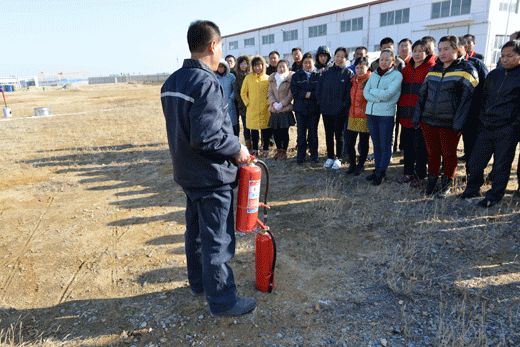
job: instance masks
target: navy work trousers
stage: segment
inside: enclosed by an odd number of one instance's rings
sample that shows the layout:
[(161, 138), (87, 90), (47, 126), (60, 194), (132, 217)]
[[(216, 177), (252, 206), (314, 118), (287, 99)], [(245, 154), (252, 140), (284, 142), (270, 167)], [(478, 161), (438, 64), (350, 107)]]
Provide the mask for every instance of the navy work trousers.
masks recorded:
[(233, 190), (196, 191), (184, 189), (187, 198), (186, 211), (185, 249), (187, 261), (188, 278), (192, 291), (197, 292), (204, 291), (212, 313), (221, 313), (233, 307), (237, 303), (236, 286), (231, 267), (226, 263), (234, 257), (236, 243), (234, 231)]
[(492, 172), (494, 172), (491, 190), (486, 191), (486, 199), (493, 201), (499, 201), (503, 198), (509, 179), (517, 145), (519, 138), (518, 129), (510, 126), (507, 126), (500, 129), (494, 130), (488, 130), (482, 127), (479, 131), (478, 136), (471, 155), (470, 163), (470, 174), (468, 180), (466, 191), (477, 192), (484, 183), (484, 171), (492, 156), (494, 157)]

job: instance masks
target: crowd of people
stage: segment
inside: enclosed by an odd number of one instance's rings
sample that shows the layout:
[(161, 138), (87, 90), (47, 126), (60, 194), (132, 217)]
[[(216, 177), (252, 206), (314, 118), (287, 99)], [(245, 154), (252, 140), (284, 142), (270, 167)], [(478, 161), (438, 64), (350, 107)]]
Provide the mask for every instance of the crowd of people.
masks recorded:
[[(412, 43), (409, 39), (400, 40), (396, 56), (393, 40), (388, 37), (381, 41), (381, 56), (370, 65), (365, 47), (356, 48), (354, 65), (347, 66), (348, 49), (338, 47), (332, 56), (329, 48), (321, 45), (315, 55), (293, 48), (293, 66), (276, 52), (269, 54), (269, 64), (260, 56), (222, 57), (222, 38), (218, 26), (214, 22), (198, 20), (189, 25), (187, 36), (191, 57), (183, 61), (183, 66), (171, 75), (161, 88), (161, 99), (173, 168), (173, 176), (186, 195), (186, 221), (185, 244), (188, 278), (192, 296), (206, 296), (211, 316), (216, 317), (240, 316), (252, 312), (256, 306), (255, 297), (238, 297), (232, 268), (228, 264), (236, 250), (233, 203), (239, 165), (250, 163), (250, 152), (268, 158), (270, 137), (274, 136), (277, 149), (275, 159), (286, 160), (289, 140), (289, 127), (297, 125), (297, 164), (304, 163), (308, 153), (312, 161), (318, 162), (318, 123), (322, 114), (326, 133), (327, 159), (324, 166), (333, 170), (341, 168), (341, 153), (348, 153), (350, 165), (346, 175), (359, 175), (363, 172), (371, 136), (374, 150), (375, 170), (366, 179), (379, 186), (384, 179), (394, 148), (404, 150), (404, 173), (398, 182), (418, 187), (423, 180), (427, 181), (425, 195), (435, 195), (439, 176), (442, 170), (441, 186), (436, 195), (443, 198), (449, 195), (458, 160), (456, 149), (462, 134), (464, 140), (468, 177), (467, 186), (461, 198), (479, 197), (484, 178), (484, 169), (493, 155), (492, 186), (479, 205), (487, 208), (502, 200), (520, 136), (520, 43), (517, 32), (501, 49), (500, 67), (489, 72), (473, 49), (474, 37), (443, 36), (439, 41), (438, 56), (434, 53), (436, 42), (432, 36)], [(239, 142), (239, 118), (243, 123), (244, 145)], [(356, 157), (356, 141), (358, 136), (360, 157)], [(263, 140), (261, 153), (258, 145), (260, 134)]]
[[(403, 173), (397, 182), (415, 187), (424, 187), (424, 195), (445, 198), (450, 194), (458, 164), (457, 147), (462, 136), (468, 184), (462, 198), (479, 196), (484, 179), (483, 171), (493, 155), (494, 159), (493, 170), (489, 177), (494, 185), (479, 205), (487, 208), (500, 201), (504, 194), (519, 139), (520, 113), (519, 75), (520, 51), (517, 31), (502, 48), (500, 60), (491, 75), (482, 60), (483, 56), (475, 52), (475, 37), (470, 34), (459, 37), (448, 35), (438, 41), (430, 35), (414, 42), (406, 38), (398, 42), (397, 51), (393, 39), (386, 36), (380, 43), (381, 54), (374, 62), (369, 61), (366, 47), (355, 48), (353, 65), (347, 64), (349, 52), (345, 47), (338, 47), (332, 56), (329, 46), (319, 46), (315, 54), (302, 52), (299, 47), (292, 50), (293, 66), (276, 51), (270, 52), (268, 64), (261, 56), (228, 56), (221, 61), (217, 76), (222, 83), (228, 103), (227, 114), (231, 117), (236, 136), (239, 131), (239, 119), (241, 119), (245, 144), (253, 155), (268, 158), (271, 136), (276, 144), (275, 160), (286, 160), (289, 141), (289, 127), (297, 125), (296, 164), (302, 164), (308, 155), (313, 162), (318, 163), (318, 125), (321, 116), (324, 124), (327, 158), (323, 167), (338, 171), (344, 162), (348, 162), (347, 175), (359, 176), (365, 169), (371, 138), (375, 170), (365, 178), (374, 185), (380, 185), (385, 177), (394, 152), (403, 151)], [(229, 78), (230, 70), (237, 78)], [(261, 151), (259, 147), (260, 134), (262, 142)]]

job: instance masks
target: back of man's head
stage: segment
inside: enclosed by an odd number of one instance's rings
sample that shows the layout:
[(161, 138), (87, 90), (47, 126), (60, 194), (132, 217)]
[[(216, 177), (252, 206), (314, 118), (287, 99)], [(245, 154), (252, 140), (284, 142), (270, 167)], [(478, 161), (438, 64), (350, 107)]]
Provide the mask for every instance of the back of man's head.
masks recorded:
[(202, 53), (207, 49), (209, 44), (213, 41), (220, 42), (221, 40), (221, 34), (219, 29), (217, 25), (210, 21), (198, 20), (191, 23), (188, 30), (187, 38), (189, 49), (191, 53)]

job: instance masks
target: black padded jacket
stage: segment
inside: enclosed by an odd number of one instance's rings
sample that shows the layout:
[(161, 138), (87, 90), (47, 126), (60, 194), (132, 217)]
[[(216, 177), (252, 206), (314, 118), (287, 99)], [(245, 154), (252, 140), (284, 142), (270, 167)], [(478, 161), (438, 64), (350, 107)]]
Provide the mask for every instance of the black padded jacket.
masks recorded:
[(431, 126), (448, 129), (453, 129), (455, 133), (460, 133), (468, 116), (471, 105), (473, 94), (478, 83), (478, 75), (473, 65), (462, 57), (454, 60), (448, 68), (444, 69), (442, 62), (435, 65), (431, 68), (419, 92), (418, 99), (413, 120), (414, 127), (416, 127), (422, 122)]

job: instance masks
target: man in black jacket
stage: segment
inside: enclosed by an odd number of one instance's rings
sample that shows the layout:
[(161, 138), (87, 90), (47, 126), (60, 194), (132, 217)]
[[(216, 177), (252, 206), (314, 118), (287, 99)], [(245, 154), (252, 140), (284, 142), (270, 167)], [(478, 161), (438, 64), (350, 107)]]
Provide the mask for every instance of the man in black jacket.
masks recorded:
[(293, 65), (292, 63), (291, 71), (295, 72), (301, 69), (302, 69), (303, 65), (302, 64), (303, 53), (301, 49), (302, 48), (297, 47), (292, 49)]
[(474, 48), (476, 44), (475, 40), (475, 36), (471, 34), (467, 34), (463, 36), (466, 41), (466, 49), (468, 56), (476, 58), (481, 60), (485, 59), (483, 55), (475, 52)]
[(161, 88), (161, 101), (166, 123), (169, 147), (173, 163), (174, 180), (183, 188), (186, 196), (186, 221), (185, 244), (188, 278), (193, 296), (205, 295), (208, 301), (211, 314), (218, 317), (241, 315), (252, 311), (256, 306), (255, 298), (241, 298), (236, 295), (236, 286), (231, 268), (227, 263), (235, 255), (235, 242), (233, 208), (233, 189), (236, 185), (237, 169), (236, 164), (246, 164), (249, 160), (249, 153), (233, 133), (230, 119), (224, 111), (226, 103), (223, 90), (213, 71), (217, 70), (222, 54), (222, 42), (219, 28), (211, 21), (196, 21), (189, 26), (187, 37), (192, 59), (185, 59), (182, 67), (170, 76)]
[(477, 204), (482, 207), (490, 207), (496, 204), (503, 198), (509, 179), (511, 168), (519, 138), (520, 120), (520, 40), (506, 42), (502, 48), (501, 55), (502, 67), (491, 71), (486, 79), (483, 90), (483, 98), (480, 117), (482, 123), (470, 162), (470, 173), (467, 186), (460, 198), (469, 198), (480, 196), (480, 188), (484, 182), (483, 175), (484, 170), (493, 155), (494, 155), (492, 188), (487, 192), (485, 198)]
[(266, 70), (266, 74), (269, 75), (270, 75), (277, 72), (277, 65), (280, 59), (280, 54), (276, 51), (272, 51), (269, 55), (269, 65)]

